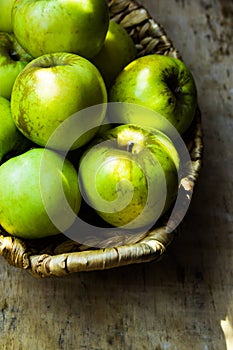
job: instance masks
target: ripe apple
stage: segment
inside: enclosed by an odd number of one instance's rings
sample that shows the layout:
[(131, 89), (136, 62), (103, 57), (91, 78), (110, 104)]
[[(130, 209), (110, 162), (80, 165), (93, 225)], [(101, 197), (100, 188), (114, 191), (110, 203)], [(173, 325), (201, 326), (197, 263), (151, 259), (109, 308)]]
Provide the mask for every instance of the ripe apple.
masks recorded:
[[(149, 108), (166, 118), (178, 131), (182, 135), (190, 126), (194, 117), (197, 105), (197, 93), (194, 79), (190, 71), (187, 67), (181, 60), (171, 57), (155, 54), (139, 58), (130, 63), (123, 70), (118, 76), (110, 91), (110, 102), (124, 102), (136, 104)], [(119, 116), (122, 123), (134, 123), (133, 114), (132, 116), (128, 113), (124, 113)], [(156, 117), (151, 119), (151, 126), (163, 130), (163, 125), (157, 123)]]
[(10, 103), (6, 98), (0, 97), (0, 163), (3, 158), (8, 152), (13, 151), (15, 153), (24, 152), (30, 145), (29, 141), (22, 135), (16, 127), (12, 118), (11, 114)]
[[(78, 55), (67, 53), (55, 53), (41, 56), (29, 63), (16, 79), (13, 89), (11, 99), (11, 104), (12, 116), (16, 125), (23, 134), (32, 141), (41, 146), (45, 146), (53, 133), (63, 122), (76, 113), (90, 106), (102, 104), (95, 116), (94, 122), (100, 125), (105, 116), (106, 109), (107, 95), (105, 84), (101, 75), (96, 67), (86, 59)], [(90, 140), (98, 130), (98, 128), (89, 131), (75, 141), (71, 149), (79, 148)], [(64, 134), (61, 138), (49, 146), (56, 149), (64, 150), (69, 140), (69, 134)], [(85, 122), (80, 116), (80, 120), (76, 120), (81, 131)]]
[(24, 50), (19, 44), (15, 38), (13, 34), (9, 34), (5, 32), (0, 32), (0, 96), (10, 99), (12, 88), (15, 80), (18, 75), (27, 64), (33, 58), (28, 54)]
[(11, 16), (12, 7), (15, 0), (0, 0), (0, 10), (1, 8), (0, 15), (0, 31), (6, 32), (10, 32), (9, 33), (13, 31)]
[(86, 58), (94, 57), (100, 50), (103, 44), (108, 29), (109, 21), (109, 14), (106, 0), (50, 0), (44, 1), (24, 0), (15, 1), (12, 12), (13, 30), (20, 44), (35, 58), (47, 53), (62, 52), (69, 52), (78, 54)]
[[(72, 223), (63, 206), (63, 199), (64, 193), (72, 210), (77, 214), (79, 210), (81, 202), (81, 198), (78, 186), (78, 175), (72, 164), (67, 160), (63, 162), (63, 158), (52, 150), (38, 148), (34, 148), (23, 154), (13, 158), (4, 163), (0, 167), (0, 200), (1, 204), (0, 211), (0, 224), (7, 232), (15, 236), (26, 238), (41, 238), (47, 236), (58, 234), (60, 232), (51, 220), (45, 208), (43, 199), (46, 195), (46, 201), (57, 222), (59, 222), (65, 229), (70, 227)], [(61, 183), (63, 187), (63, 192), (60, 187)], [(43, 169), (41, 166), (43, 160)]]
[(177, 161), (178, 157), (176, 150), (169, 138), (161, 132), (154, 129), (146, 129), (133, 125), (122, 125), (112, 129), (103, 136), (96, 144), (91, 146), (83, 155), (80, 162), (79, 173), (80, 189), (83, 197), (88, 204), (94, 208), (102, 219), (114, 226), (130, 229), (136, 229), (150, 225), (152, 226), (157, 220), (170, 206), (177, 194), (178, 187), (178, 180), (177, 171), (179, 164)]
[(111, 20), (109, 24), (109, 28), (107, 33), (103, 47), (97, 55), (92, 61), (100, 71), (105, 81), (107, 87), (109, 87), (116, 77), (125, 66), (130, 62), (135, 59), (136, 55), (136, 48), (133, 41), (130, 36), (124, 28), (119, 24), (115, 21)]

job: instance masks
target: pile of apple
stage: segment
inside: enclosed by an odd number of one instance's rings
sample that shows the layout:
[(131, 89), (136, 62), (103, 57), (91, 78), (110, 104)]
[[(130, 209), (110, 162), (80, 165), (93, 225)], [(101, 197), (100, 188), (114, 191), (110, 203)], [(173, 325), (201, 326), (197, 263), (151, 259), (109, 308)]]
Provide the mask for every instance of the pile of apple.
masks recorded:
[(109, 19), (109, 10), (106, 0), (0, 0), (0, 210), (0, 225), (10, 234), (25, 238), (39, 238), (64, 233), (73, 223), (64, 204), (64, 196), (76, 217), (84, 201), (90, 205), (103, 220), (113, 227), (136, 229), (150, 225), (170, 208), (176, 197), (178, 186), (179, 155), (167, 132), (171, 124), (181, 136), (191, 125), (197, 107), (197, 94), (194, 80), (189, 70), (181, 60), (156, 54), (136, 58), (137, 51), (129, 34), (117, 23)]

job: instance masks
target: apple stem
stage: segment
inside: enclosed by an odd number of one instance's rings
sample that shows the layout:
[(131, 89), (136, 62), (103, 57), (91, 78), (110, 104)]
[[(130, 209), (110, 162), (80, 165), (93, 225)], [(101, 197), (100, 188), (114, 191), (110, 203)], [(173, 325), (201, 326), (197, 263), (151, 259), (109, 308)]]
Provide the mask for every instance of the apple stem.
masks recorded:
[(129, 141), (127, 145), (127, 151), (131, 153), (132, 153), (133, 148), (134, 144), (134, 142), (130, 141)]
[(176, 95), (180, 93), (181, 91), (181, 87), (179, 86), (177, 86), (174, 91), (175, 96)]

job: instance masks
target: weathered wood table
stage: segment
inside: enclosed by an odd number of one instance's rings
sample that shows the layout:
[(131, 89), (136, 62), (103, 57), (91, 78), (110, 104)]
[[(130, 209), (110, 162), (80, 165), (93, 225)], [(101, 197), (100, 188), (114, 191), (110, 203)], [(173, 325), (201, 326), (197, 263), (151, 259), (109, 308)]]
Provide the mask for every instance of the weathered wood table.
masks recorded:
[(232, 69), (233, 39), (233, 0), (165, 0), (161, 1), (143, 0), (143, 4), (149, 9), (154, 18), (162, 24), (194, 74), (198, 87), (205, 139), (204, 165), (199, 183), (180, 235), (174, 242), (162, 261), (101, 272), (82, 273), (62, 279), (35, 279), (25, 272), (8, 265), (1, 256), (0, 261), (0, 350), (64, 350), (108, 350), (159, 350), (214, 350), (233, 349), (233, 169), (233, 113), (233, 74)]

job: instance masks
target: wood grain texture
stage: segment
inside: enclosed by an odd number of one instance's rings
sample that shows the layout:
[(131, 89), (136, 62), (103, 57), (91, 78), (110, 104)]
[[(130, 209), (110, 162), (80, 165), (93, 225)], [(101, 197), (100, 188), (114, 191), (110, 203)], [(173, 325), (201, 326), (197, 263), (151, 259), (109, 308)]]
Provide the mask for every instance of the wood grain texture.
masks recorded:
[[(65, 278), (44, 280), (36, 279), (23, 271), (8, 265), (1, 256), (0, 260), (0, 349), (7, 350), (67, 350), (106, 350), (110, 349), (119, 350), (231, 350), (233, 322), (233, 199), (232, 155), (233, 143), (233, 108), (232, 58), (233, 48), (232, 35), (233, 1), (205, 0), (190, 1), (186, 0), (168, 0), (158, 1), (144, 0), (142, 2), (165, 28), (167, 33), (181, 53), (183, 58), (194, 74), (197, 83), (205, 137), (205, 150), (204, 165), (199, 183), (180, 235), (160, 262), (125, 267), (107, 271), (81, 273)], [(225, 335), (229, 334), (226, 341)]]

